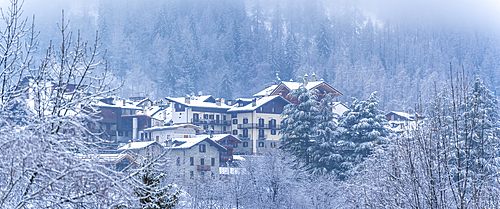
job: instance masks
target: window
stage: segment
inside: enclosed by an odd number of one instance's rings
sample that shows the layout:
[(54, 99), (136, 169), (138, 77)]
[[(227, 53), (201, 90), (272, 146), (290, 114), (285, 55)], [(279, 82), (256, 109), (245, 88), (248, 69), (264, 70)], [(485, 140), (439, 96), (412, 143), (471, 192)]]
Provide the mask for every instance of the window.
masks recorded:
[(261, 138), (265, 137), (264, 133), (264, 129), (259, 129), (259, 138)]
[(248, 119), (246, 118), (243, 119), (243, 124), (248, 124)]
[(275, 108), (272, 108), (272, 112), (274, 113), (275, 112)]
[(205, 113), (203, 118), (205, 119), (208, 119), (208, 115), (206, 114)]
[(271, 142), (270, 145), (273, 149), (274, 148), (276, 147), (276, 142)]
[(211, 158), (211, 166), (215, 166), (215, 158)]
[(123, 136), (123, 132), (122, 131), (118, 131), (118, 135), (121, 136)]
[(107, 126), (106, 124), (106, 130), (110, 130), (111, 128), (112, 127), (108, 124)]
[(226, 126), (223, 126), (223, 132), (226, 132), (227, 131)]
[(204, 130), (208, 130), (208, 125), (204, 125), (203, 128)]
[(243, 142), (243, 147), (248, 147), (248, 142)]
[(232, 145), (234, 146), (232, 147), (237, 148), (238, 146), (238, 144), (236, 143)]
[(159, 136), (156, 136), (156, 142), (159, 142)]
[(223, 115), (222, 117), (225, 122), (227, 118), (226, 115)]
[(193, 166), (194, 164), (194, 157), (190, 157), (190, 166)]
[(205, 165), (205, 163), (204, 158), (201, 158), (200, 161), (200, 165)]
[(232, 133), (233, 131), (233, 135), (238, 135), (238, 130), (233, 130)]
[(128, 137), (128, 131), (125, 131), (125, 137)]
[(233, 119), (233, 124), (238, 124), (238, 119)]
[(206, 145), (204, 144), (200, 144), (199, 147), (199, 152), (206, 152)]
[(199, 122), (199, 114), (198, 113), (194, 113), (193, 116), (193, 122)]
[(276, 135), (276, 130), (274, 129), (271, 130), (271, 135)]
[(144, 133), (141, 133), (141, 140), (144, 139)]
[(248, 129), (243, 129), (243, 137), (248, 137)]
[(270, 128), (276, 128), (276, 121), (277, 120), (273, 119), (269, 121), (269, 124)]
[(209, 119), (214, 119), (214, 115), (209, 115)]
[(231, 118), (237, 118), (237, 114), (236, 113), (232, 113), (231, 116)]
[(192, 171), (190, 171), (190, 179), (194, 179), (194, 172)]
[(259, 142), (259, 147), (264, 147), (264, 142)]
[(176, 164), (178, 166), (180, 166), (180, 157), (177, 157)]
[(259, 120), (259, 127), (264, 127), (264, 120), (265, 119), (261, 118)]

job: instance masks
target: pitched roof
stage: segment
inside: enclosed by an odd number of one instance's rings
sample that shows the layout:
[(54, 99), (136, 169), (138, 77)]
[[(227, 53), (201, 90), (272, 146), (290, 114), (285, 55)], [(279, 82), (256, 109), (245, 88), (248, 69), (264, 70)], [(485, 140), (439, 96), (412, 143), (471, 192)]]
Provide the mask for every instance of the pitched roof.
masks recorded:
[(180, 125), (165, 126), (157, 127), (153, 127), (142, 130), (147, 132), (152, 131), (156, 131), (167, 130), (171, 130), (181, 128), (192, 128), (198, 130), (200, 129), (200, 127), (195, 125), (189, 124), (178, 124)]
[(197, 138), (184, 138), (172, 139), (175, 143), (175, 141), (179, 142), (183, 142), (183, 143), (177, 146), (173, 146), (168, 148), (174, 150), (181, 149), (189, 149), (198, 144), (201, 142), (206, 141), (210, 143), (212, 145), (219, 149), (226, 150), (228, 150), (222, 146), (218, 144), (214, 141), (208, 137), (201, 137)]
[(216, 142), (218, 142), (223, 139), (227, 137), (233, 138), (234, 139), (240, 143), (241, 143), (241, 140), (237, 139), (239, 138), (234, 137), (230, 134), (213, 134), (211, 138), (210, 135), (196, 135), (196, 137), (198, 137), (207, 138), (207, 137)]
[[(299, 88), (299, 87), (304, 84), (302, 82), (298, 82), (288, 81), (289, 82), (284, 81), (277, 85), (273, 85), (261, 91), (256, 94), (254, 94), (254, 97), (261, 97), (273, 94), (278, 88), (281, 85), (283, 85), (290, 90), (294, 90)], [(310, 90), (315, 88), (323, 84), (328, 86), (330, 88), (342, 95), (342, 93), (334, 88), (324, 81), (315, 81), (313, 82), (308, 82), (305, 87), (306, 89)]]
[(193, 97), (190, 97), (190, 102), (188, 103), (185, 102), (185, 98), (183, 97), (179, 97), (175, 98), (171, 97), (166, 97), (166, 100), (184, 105), (190, 107), (197, 107), (210, 108), (225, 109), (229, 109), (232, 107), (222, 103), (219, 106), (215, 103), (211, 102), (207, 102), (208, 99), (213, 97), (209, 95), (205, 96)]
[(232, 108), (227, 111), (229, 112), (250, 111), (251, 111), (255, 110), (271, 101), (275, 99), (281, 99), (287, 103), (289, 103), (287, 100), (282, 97), (278, 95), (273, 95), (275, 96), (269, 96), (256, 99), (256, 105), (252, 107), (252, 103), (246, 105), (242, 107), (233, 106)]
[(154, 141), (148, 141), (144, 142), (131, 142), (117, 149), (120, 150), (139, 150), (144, 149), (148, 147), (156, 144), (158, 146), (162, 147), (158, 142)]

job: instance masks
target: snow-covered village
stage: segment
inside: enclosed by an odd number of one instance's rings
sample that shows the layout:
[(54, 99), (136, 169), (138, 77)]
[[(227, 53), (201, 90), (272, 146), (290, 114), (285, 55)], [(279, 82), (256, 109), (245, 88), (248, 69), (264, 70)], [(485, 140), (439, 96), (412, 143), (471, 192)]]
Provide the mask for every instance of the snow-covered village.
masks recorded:
[(177, 208), (181, 209), (342, 208), (500, 208), (500, 120), (498, 106), (500, 83), (500, 0), (430, 1), (362, 0), (352, 1), (328, 0), (0, 0), (0, 208)]

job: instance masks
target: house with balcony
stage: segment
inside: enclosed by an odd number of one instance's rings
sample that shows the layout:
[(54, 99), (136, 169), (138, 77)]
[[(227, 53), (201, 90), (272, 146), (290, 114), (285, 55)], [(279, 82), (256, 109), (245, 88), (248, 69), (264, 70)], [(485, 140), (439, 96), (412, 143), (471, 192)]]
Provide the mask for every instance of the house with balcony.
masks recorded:
[(171, 103), (171, 122), (174, 124), (192, 124), (200, 127), (202, 133), (207, 133), (211, 130), (213, 134), (229, 134), (231, 130), (230, 115), (226, 112), (232, 107), (227, 105), (223, 99), (216, 99), (210, 95), (204, 96), (188, 96), (178, 98), (166, 97), (167, 102)]
[(178, 177), (187, 182), (194, 182), (200, 179), (206, 179), (210, 178), (214, 179), (219, 178), (219, 167), (220, 163), (219, 159), (220, 152), (227, 152), (226, 148), (220, 145), (208, 137), (197, 137), (195, 138), (174, 138), (172, 146), (166, 149), (170, 149), (170, 155), (173, 160), (175, 160), (175, 165)]
[(279, 147), (280, 139), (279, 131), (281, 128), (281, 113), (283, 112), (284, 106), (291, 103), (280, 95), (275, 95), (258, 98), (253, 98), (250, 103), (238, 102), (227, 112), (231, 114), (232, 131), (232, 135), (242, 141), (238, 154), (256, 154), (264, 152), (271, 148)]

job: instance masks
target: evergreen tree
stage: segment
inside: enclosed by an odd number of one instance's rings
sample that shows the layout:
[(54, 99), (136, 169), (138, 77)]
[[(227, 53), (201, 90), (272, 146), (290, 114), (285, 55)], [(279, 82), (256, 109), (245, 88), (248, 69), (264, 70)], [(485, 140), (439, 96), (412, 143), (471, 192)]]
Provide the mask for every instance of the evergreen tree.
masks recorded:
[(227, 74), (226, 73), (223, 77), (221, 84), (220, 83), (219, 96), (222, 98), (228, 99), (232, 99), (233, 95), (232, 94), (233, 91), (232, 86), (233, 85), (229, 75)]
[(139, 198), (141, 208), (150, 209), (161, 209), (174, 208), (178, 202), (180, 194), (180, 190), (176, 188), (171, 184), (165, 184), (164, 180), (166, 176), (165, 177), (165, 173), (156, 169), (158, 165), (151, 160), (146, 159), (142, 165), (137, 173), (138, 181), (136, 187), (136, 194)]
[(327, 94), (318, 104), (318, 114), (316, 115), (314, 129), (315, 136), (314, 139), (314, 144), (309, 148), (312, 158), (309, 167), (313, 174), (323, 174), (331, 171), (335, 168), (334, 165), (342, 158), (340, 154), (337, 150), (333, 149), (335, 145), (334, 141), (336, 133), (336, 120), (339, 116), (333, 112), (332, 100), (333, 98), (331, 94)]
[(303, 85), (297, 89), (291, 91), (289, 95), (292, 97), (292, 100), (297, 100), (298, 104), (288, 104), (284, 109), (282, 113), (283, 121), (283, 128), (281, 131), (283, 143), (283, 149), (292, 153), (299, 159), (309, 162), (309, 158), (310, 154), (307, 150), (314, 144), (310, 137), (314, 134), (315, 120), (318, 114), (316, 91), (308, 91)]
[(370, 152), (375, 145), (384, 141), (384, 138), (388, 135), (387, 122), (384, 113), (378, 109), (378, 100), (376, 97), (377, 92), (373, 92), (367, 101), (359, 101), (354, 99), (348, 110), (340, 117), (338, 129), (339, 134), (337, 144), (335, 149), (340, 149), (342, 153), (342, 161), (338, 166), (339, 170), (338, 171), (341, 178), (346, 177), (345, 172), (352, 168), (370, 154)]

